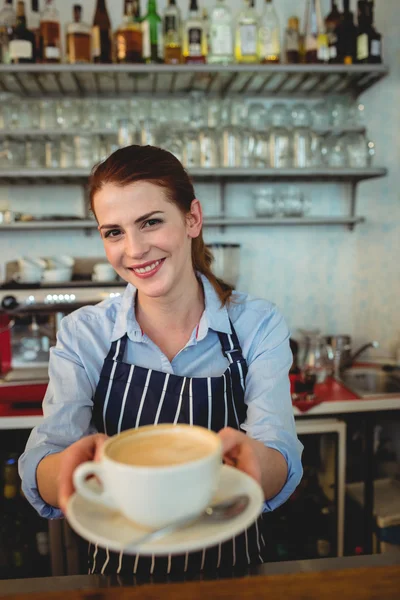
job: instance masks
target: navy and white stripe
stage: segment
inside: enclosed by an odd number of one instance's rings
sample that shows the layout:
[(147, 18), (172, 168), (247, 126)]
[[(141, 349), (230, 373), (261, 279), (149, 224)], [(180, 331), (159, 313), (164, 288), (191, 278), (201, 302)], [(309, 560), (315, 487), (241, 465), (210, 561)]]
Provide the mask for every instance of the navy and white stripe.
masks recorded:
[[(112, 344), (104, 363), (94, 400), (93, 419), (97, 429), (111, 435), (132, 427), (162, 423), (184, 423), (202, 426), (217, 432), (227, 426), (239, 429), (246, 417), (246, 405), (244, 401), (244, 392), (247, 366), (235, 331), (231, 323), (232, 334), (218, 333), (222, 351), (228, 362), (228, 367), (221, 377), (193, 378), (165, 373), (125, 363), (124, 357), (127, 340), (126, 335)], [(114, 553), (96, 546), (89, 548), (90, 573), (129, 573), (140, 576), (229, 567), (262, 561), (261, 546), (265, 545), (257, 522), (246, 531), (227, 542), (202, 551), (178, 556), (159, 557), (129, 556)]]

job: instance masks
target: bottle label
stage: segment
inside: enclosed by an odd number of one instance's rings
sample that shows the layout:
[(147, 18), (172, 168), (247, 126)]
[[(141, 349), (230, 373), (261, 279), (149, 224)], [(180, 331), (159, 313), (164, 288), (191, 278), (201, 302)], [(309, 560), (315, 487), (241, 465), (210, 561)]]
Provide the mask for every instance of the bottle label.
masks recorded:
[(297, 31), (293, 30), (287, 30), (286, 33), (286, 51), (293, 52), (299, 52), (299, 35)]
[(329, 58), (332, 59), (332, 60), (337, 58), (337, 50), (336, 45), (331, 45), (329, 49)]
[(101, 53), (101, 44), (100, 27), (98, 26), (93, 26), (92, 31), (92, 58), (96, 58), (100, 57)]
[(372, 40), (371, 43), (371, 56), (374, 56), (379, 57), (381, 54), (381, 44), (380, 40)]
[(143, 36), (142, 41), (143, 47), (142, 45), (143, 57), (146, 58), (150, 58), (151, 56), (151, 49), (150, 28), (149, 22), (150, 21), (146, 20), (142, 22), (142, 34)]
[(257, 24), (247, 24), (245, 25), (240, 25), (239, 33), (240, 35), (240, 48), (242, 56), (252, 56), (257, 54)]
[(260, 53), (263, 58), (270, 56), (275, 56), (279, 57), (280, 53), (280, 37), (279, 30), (276, 28), (262, 27), (259, 32), (260, 48)]
[(319, 61), (323, 62), (327, 62), (329, 58), (329, 51), (327, 35), (325, 34), (319, 34), (317, 40), (317, 57)]
[(305, 45), (306, 52), (315, 51), (316, 51), (318, 46), (317, 41), (317, 39), (314, 35), (310, 34), (306, 36)]
[(201, 28), (190, 28), (188, 32), (189, 56), (202, 56), (202, 37), (203, 33)]
[(366, 34), (362, 34), (358, 36), (357, 41), (357, 59), (359, 60), (363, 60), (368, 59), (369, 54), (368, 49), (368, 35)]
[(28, 59), (28, 60), (33, 58), (33, 46), (31, 42), (26, 40), (12, 40), (9, 45), (9, 51), (11, 60), (17, 59)]
[(221, 24), (219, 25), (214, 25), (211, 27), (210, 38), (210, 43), (211, 55), (216, 56), (231, 56), (233, 53), (233, 40), (232, 31), (230, 26), (226, 24)]
[(177, 20), (175, 15), (168, 15), (165, 17), (164, 24), (164, 32), (166, 36), (169, 32), (177, 32)]
[(60, 50), (58, 47), (52, 46), (47, 46), (44, 51), (45, 58), (50, 59), (60, 59)]

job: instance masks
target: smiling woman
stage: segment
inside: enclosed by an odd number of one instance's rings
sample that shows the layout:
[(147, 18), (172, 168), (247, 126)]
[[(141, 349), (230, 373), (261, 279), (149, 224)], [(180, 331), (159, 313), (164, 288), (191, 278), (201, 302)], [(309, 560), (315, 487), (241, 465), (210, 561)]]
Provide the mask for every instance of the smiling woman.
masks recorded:
[[(288, 373), (292, 360), (287, 326), (275, 306), (269, 302), (234, 290), (212, 274), (212, 254), (204, 243), (202, 234), (203, 214), (190, 179), (180, 162), (168, 151), (153, 147), (130, 146), (119, 150), (94, 168), (90, 180), (90, 199), (108, 260), (128, 285), (123, 295), (76, 311), (62, 320), (56, 346), (52, 351), (49, 368), (50, 380), (43, 406), (45, 419), (32, 433), (19, 463), (24, 493), (39, 512), (47, 518), (59, 518), (66, 512), (74, 492), (73, 472), (81, 463), (100, 457), (106, 437), (131, 428), (162, 423), (197, 425), (218, 432), (222, 442), (224, 462), (248, 474), (261, 485), (266, 500), (264, 510), (274, 510), (290, 496), (302, 478), (301, 446), (296, 436), (290, 393)], [(165, 557), (128, 556), (92, 545), (89, 554), (89, 568), (91, 573), (126, 573), (146, 576), (241, 567), (263, 561), (264, 543), (261, 518), (241, 534), (228, 541), (200, 551)]]

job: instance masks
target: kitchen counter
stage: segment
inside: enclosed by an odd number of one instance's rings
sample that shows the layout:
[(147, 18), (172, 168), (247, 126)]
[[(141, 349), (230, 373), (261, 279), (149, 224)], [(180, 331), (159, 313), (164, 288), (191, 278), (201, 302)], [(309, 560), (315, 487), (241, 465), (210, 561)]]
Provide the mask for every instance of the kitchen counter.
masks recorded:
[(141, 584), (137, 582), (115, 576), (110, 577), (93, 575), (2, 581), (0, 585), (0, 597), (15, 600), (96, 600), (134, 599), (151, 600), (169, 599), (180, 600), (202, 600), (206, 597), (222, 599), (243, 598), (278, 600), (303, 598), (319, 600), (336, 599), (340, 596), (342, 600), (398, 600), (400, 587), (400, 554), (376, 555), (263, 564), (244, 573), (222, 576), (213, 575), (191, 581), (174, 581)]

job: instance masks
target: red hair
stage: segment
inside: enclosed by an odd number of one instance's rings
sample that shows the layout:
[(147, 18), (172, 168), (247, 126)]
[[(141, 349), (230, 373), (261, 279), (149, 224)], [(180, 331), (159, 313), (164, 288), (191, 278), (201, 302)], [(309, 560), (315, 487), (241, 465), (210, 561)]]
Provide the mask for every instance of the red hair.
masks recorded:
[[(95, 214), (94, 205), (95, 194), (107, 183), (112, 183), (123, 187), (138, 181), (148, 181), (164, 189), (166, 193), (168, 201), (176, 205), (185, 217), (190, 211), (192, 201), (196, 198), (192, 182), (188, 174), (178, 159), (168, 151), (154, 146), (147, 146), (131, 145), (118, 150), (93, 168), (89, 181), (90, 208)], [(192, 262), (194, 270), (203, 274), (210, 281), (219, 297), (222, 305), (226, 304), (231, 296), (233, 288), (228, 284), (214, 275), (211, 268), (213, 256), (209, 248), (205, 244), (201, 231), (199, 236), (192, 240)]]

